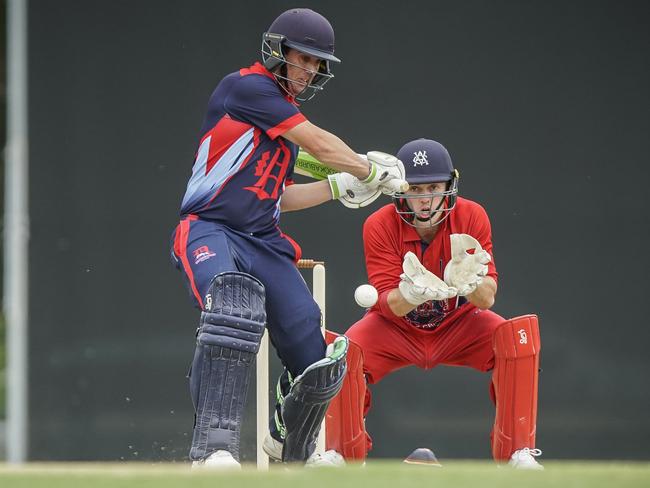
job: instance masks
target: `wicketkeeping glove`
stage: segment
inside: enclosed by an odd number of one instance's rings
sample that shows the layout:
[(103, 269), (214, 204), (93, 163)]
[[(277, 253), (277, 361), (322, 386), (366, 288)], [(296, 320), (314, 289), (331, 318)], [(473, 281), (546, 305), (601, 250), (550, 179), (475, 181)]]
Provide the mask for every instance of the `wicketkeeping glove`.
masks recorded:
[[(452, 257), (445, 268), (444, 273), (444, 279), (446, 283), (458, 289), (458, 296), (465, 296), (472, 293), (479, 286), (482, 281), (483, 277), (487, 275), (488, 269), (487, 264), (491, 261), (491, 257), (487, 251), (483, 250), (479, 242), (472, 236), (465, 234), (451, 234), (450, 237)], [(473, 254), (466, 252), (471, 249), (475, 250)]]
[(449, 285), (425, 268), (419, 261), (416, 255), (409, 251), (404, 257), (403, 265), (402, 267), (404, 272), (400, 277), (399, 290), (403, 297), (410, 303), (414, 305), (419, 305), (427, 301), (448, 299), (457, 295), (457, 289)]

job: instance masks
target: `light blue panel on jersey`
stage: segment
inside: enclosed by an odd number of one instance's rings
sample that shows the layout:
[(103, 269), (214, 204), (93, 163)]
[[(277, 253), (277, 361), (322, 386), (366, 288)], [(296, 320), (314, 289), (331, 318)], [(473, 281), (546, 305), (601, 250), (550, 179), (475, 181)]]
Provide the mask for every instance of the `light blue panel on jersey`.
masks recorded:
[(241, 164), (250, 154), (254, 148), (253, 141), (254, 128), (250, 128), (232, 144), (206, 175), (206, 170), (212, 136), (208, 136), (202, 143), (199, 148), (192, 172), (182, 204), (182, 208), (197, 209), (206, 204), (229, 178), (239, 170)]

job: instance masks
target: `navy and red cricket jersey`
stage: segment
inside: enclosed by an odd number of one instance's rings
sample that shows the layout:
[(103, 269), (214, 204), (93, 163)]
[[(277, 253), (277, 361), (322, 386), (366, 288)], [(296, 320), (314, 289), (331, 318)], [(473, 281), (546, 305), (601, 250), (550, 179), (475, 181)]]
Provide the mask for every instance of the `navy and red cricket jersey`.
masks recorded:
[(251, 66), (227, 75), (218, 85), (210, 97), (201, 132), (201, 137), (190, 179), (181, 206), (181, 216), (196, 215), (200, 218), (220, 223), (236, 230), (257, 235), (275, 232), (279, 221), (280, 207), (279, 202), (284, 190), (286, 180), (291, 177), (298, 147), (280, 136), (306, 119), (293, 99), (281, 91), (272, 74), (258, 62)]
[(205, 295), (214, 277), (220, 273), (234, 271), (250, 274), (264, 285), (267, 316), (267, 328), (272, 342), (284, 364), (295, 377), (308, 366), (323, 357), (326, 345), (320, 330), (320, 311), (295, 264), (301, 253), (299, 246), (279, 229), (280, 200), (286, 185), (290, 183), (298, 147), (281, 135), (306, 120), (291, 97), (284, 93), (271, 73), (258, 63), (226, 76), (218, 85), (210, 97), (199, 146), (186, 192), (181, 205), (181, 219), (172, 236), (172, 258), (175, 266), (182, 271), (193, 303), (203, 310)]

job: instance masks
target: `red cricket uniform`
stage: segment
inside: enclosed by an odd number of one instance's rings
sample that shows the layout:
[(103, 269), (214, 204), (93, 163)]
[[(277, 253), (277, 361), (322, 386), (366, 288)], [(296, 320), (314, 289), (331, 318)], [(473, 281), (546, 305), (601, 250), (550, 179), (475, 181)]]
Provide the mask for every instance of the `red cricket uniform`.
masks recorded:
[[(462, 233), (475, 237), (486, 251), (492, 255), (491, 226), (485, 210), (475, 202), (459, 197), (456, 206), (445, 221), (439, 225), (437, 233), (428, 246), (421, 239), (414, 228), (401, 220), (393, 205), (384, 206), (367, 219), (363, 229), (364, 248), (369, 282), (378, 290), (379, 300), (375, 306), (346, 332), (347, 336), (362, 347), (364, 359), (364, 372), (370, 384), (376, 383), (387, 374), (405, 366), (414, 365), (424, 369), (432, 368), (439, 364), (471, 367), (481, 371), (489, 371), (494, 365), (492, 338), (494, 331), (505, 319), (493, 312), (479, 309), (462, 297), (448, 300), (425, 302), (404, 317), (397, 317), (388, 306), (387, 299), (389, 292), (398, 287), (404, 255), (409, 251), (413, 252), (428, 270), (442, 278), (444, 269), (451, 256), (449, 234)], [(496, 281), (497, 275), (493, 259), (488, 266), (488, 276)], [(370, 392), (366, 393), (365, 414), (370, 406)]]
[[(398, 287), (404, 255), (409, 251), (413, 252), (425, 267), (442, 279), (444, 270), (451, 257), (450, 233), (467, 233), (479, 241), (484, 250), (492, 255), (491, 228), (486, 212), (479, 204), (459, 197), (456, 206), (439, 226), (436, 235), (429, 244), (422, 242), (415, 229), (403, 221), (393, 205), (388, 205), (373, 213), (366, 221), (363, 232), (367, 271), (370, 283), (379, 291), (379, 302), (345, 334), (362, 349), (363, 371), (368, 383), (374, 384), (393, 371), (411, 364), (427, 370), (439, 364), (470, 367), (482, 371), (493, 370), (490, 394), (497, 408), (491, 438), (493, 458), (499, 462), (507, 461), (516, 450), (535, 447), (540, 339), (536, 315), (528, 315), (507, 320), (491, 311), (478, 309), (463, 297), (446, 300), (425, 302), (404, 317), (395, 316), (387, 302), (389, 292)], [(352, 432), (358, 438), (365, 433), (364, 423), (352, 414), (336, 411), (330, 423), (340, 428), (337, 432)], [(358, 441), (342, 437), (336, 445), (351, 445), (348, 456), (357, 460), (366, 456)], [(363, 391), (363, 380), (358, 374), (350, 390)], [(488, 276), (496, 281), (497, 274), (493, 259), (488, 265)], [(370, 407), (370, 390), (365, 388), (364, 418)], [(365, 449), (370, 450), (373, 442), (367, 437)], [(356, 403), (348, 398), (349, 411)]]

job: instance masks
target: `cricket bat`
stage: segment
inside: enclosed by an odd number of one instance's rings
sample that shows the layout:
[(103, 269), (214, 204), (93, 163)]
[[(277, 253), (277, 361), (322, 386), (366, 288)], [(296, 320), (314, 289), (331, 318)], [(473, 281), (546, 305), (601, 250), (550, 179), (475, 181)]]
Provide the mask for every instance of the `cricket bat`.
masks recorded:
[[(330, 175), (338, 172), (338, 171), (324, 164), (302, 149), (300, 149), (294, 165), (294, 173), (296, 173), (317, 180), (324, 180)], [(405, 181), (402, 185), (396, 183), (389, 186), (389, 192), (403, 192), (408, 189), (408, 185)], [(366, 155), (358, 155), (361, 157), (366, 158)], [(390, 182), (393, 183), (395, 179)]]
[(338, 171), (325, 165), (304, 150), (300, 149), (295, 162), (294, 173), (296, 173), (317, 180), (322, 180), (327, 179), (327, 176), (338, 172)]

